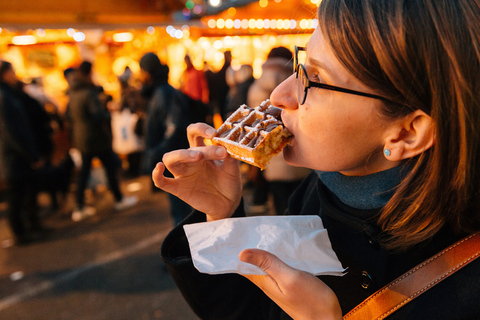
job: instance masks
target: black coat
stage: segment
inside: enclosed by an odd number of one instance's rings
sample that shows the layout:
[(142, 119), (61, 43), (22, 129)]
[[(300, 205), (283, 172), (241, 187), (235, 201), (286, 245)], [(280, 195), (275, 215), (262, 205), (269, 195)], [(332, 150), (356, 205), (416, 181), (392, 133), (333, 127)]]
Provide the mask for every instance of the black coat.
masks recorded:
[(67, 108), (66, 116), (71, 125), (71, 131), (72, 146), (83, 153), (92, 154), (100, 154), (112, 151), (111, 117), (109, 111), (103, 107), (99, 98), (98, 90), (93, 84), (86, 82), (78, 81), (73, 85), (69, 94), (70, 99)]
[[(357, 210), (345, 205), (323, 185), (316, 173), (312, 173), (295, 192), (290, 199), (288, 215), (302, 215), (319, 214), (328, 232), (332, 246), (343, 266), (348, 268), (348, 274), (342, 277), (326, 276), (319, 277), (336, 293), (345, 314), (373, 293), (405, 272), (463, 237), (443, 230), (431, 239), (412, 248), (405, 252), (395, 254), (387, 251), (380, 246), (376, 239), (378, 228), (367, 220), (376, 213), (372, 210)], [(193, 266), (186, 238), (182, 228), (183, 224), (205, 221), (204, 215), (199, 212), (193, 212), (184, 223), (176, 227), (166, 238), (162, 247), (162, 257), (181, 292), (196, 314), (202, 319), (260, 319), (291, 319), (259, 289), (245, 278), (237, 274), (215, 275), (200, 274)], [(480, 258), (473, 262), (392, 314), (386, 319), (480, 319)], [(234, 215), (239, 216), (244, 215), (242, 204)]]
[(188, 118), (189, 117), (186, 97), (179, 91), (167, 83), (163, 83), (156, 85), (153, 89), (153, 94), (150, 99), (147, 106), (146, 128), (145, 135), (145, 149), (143, 163), (143, 172), (150, 175), (156, 164), (162, 160), (164, 154), (177, 149), (188, 148), (188, 141), (186, 133), (186, 129), (189, 123)]
[(22, 100), (16, 92), (6, 84), (0, 83), (0, 171), (7, 180), (26, 179), (33, 174), (32, 164), (40, 160), (41, 155), (36, 140), (36, 134), (33, 127), (29, 113)]

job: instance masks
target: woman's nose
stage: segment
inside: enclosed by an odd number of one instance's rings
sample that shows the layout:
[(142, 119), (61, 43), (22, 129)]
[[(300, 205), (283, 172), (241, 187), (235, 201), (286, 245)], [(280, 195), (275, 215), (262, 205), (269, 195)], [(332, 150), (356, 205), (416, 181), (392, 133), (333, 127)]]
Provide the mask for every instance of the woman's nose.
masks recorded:
[(270, 99), (271, 102), (274, 106), (285, 109), (293, 109), (298, 107), (298, 102), (296, 89), (297, 87), (297, 79), (295, 74), (293, 74), (277, 86), (271, 94)]

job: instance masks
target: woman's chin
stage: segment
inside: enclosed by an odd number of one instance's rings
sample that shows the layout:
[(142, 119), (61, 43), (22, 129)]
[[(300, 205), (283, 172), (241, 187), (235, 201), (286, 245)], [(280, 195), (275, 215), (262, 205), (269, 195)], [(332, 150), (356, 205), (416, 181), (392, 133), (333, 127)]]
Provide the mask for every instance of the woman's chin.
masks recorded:
[[(284, 149), (283, 150), (283, 156), (285, 161), (290, 164), (290, 163), (294, 162), (295, 157), (294, 146), (291, 142), (290, 144), (286, 145)], [(292, 141), (293, 143), (293, 140)]]
[(291, 139), (293, 140), (283, 149), (283, 156), (285, 161), (290, 165), (296, 167), (306, 167), (306, 164), (303, 157), (298, 145), (298, 143), (296, 143), (295, 139)]

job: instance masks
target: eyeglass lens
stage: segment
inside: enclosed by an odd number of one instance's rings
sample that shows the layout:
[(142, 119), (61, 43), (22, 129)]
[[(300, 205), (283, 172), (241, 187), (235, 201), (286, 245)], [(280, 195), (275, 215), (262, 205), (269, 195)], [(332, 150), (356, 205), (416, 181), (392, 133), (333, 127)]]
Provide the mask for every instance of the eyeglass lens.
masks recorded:
[(294, 55), (294, 64), (293, 68), (294, 68), (293, 72), (296, 73), (296, 78), (298, 79), (297, 84), (297, 97), (298, 101), (301, 105), (305, 102), (308, 89), (308, 87), (306, 71), (303, 66), (299, 62), (298, 54), (299, 52), (304, 50), (304, 48), (295, 46)]
[(308, 90), (308, 84), (306, 72), (303, 66), (304, 65), (299, 64), (298, 66), (297, 64), (297, 92), (298, 102), (302, 105), (303, 105), (306, 99), (307, 94)]

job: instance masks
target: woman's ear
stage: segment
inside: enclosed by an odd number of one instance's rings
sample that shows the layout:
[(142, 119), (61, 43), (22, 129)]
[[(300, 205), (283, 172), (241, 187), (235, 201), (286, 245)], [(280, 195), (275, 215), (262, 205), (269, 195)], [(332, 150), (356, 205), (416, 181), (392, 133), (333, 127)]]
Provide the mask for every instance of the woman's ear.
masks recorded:
[(387, 159), (394, 161), (399, 161), (411, 158), (422, 153), (433, 146), (436, 140), (435, 135), (435, 125), (433, 119), (426, 113), (420, 110), (417, 110), (404, 117), (394, 125), (389, 131), (386, 137), (384, 150), (388, 149), (390, 151), (384, 153)]

